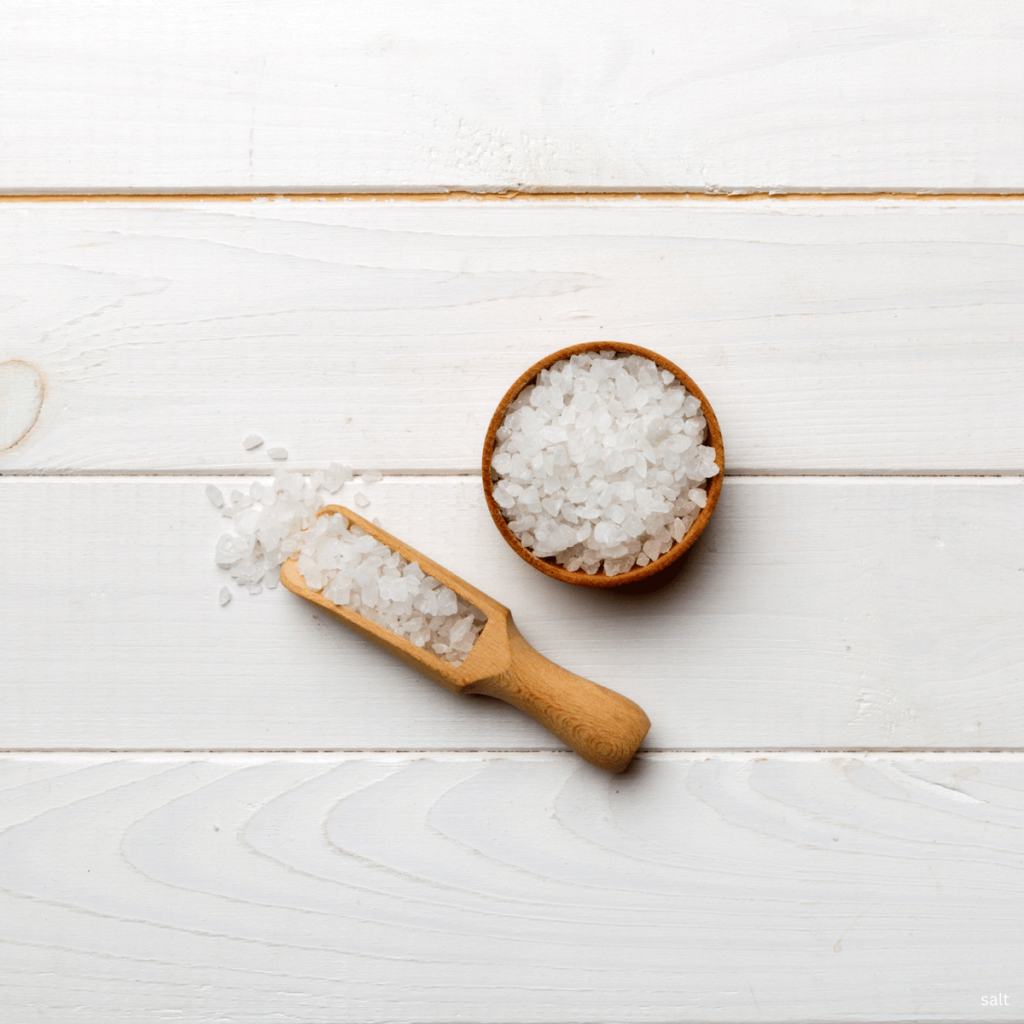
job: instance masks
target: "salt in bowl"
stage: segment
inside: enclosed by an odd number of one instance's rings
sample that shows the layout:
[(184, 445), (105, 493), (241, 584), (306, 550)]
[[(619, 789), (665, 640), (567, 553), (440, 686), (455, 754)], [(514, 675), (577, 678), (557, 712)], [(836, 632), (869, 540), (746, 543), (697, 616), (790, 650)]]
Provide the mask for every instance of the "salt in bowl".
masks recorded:
[[(664, 570), (682, 556), (693, 544), (707, 525), (716, 506), (721, 490), (724, 473), (724, 450), (720, 427), (710, 403), (693, 380), (676, 365), (659, 354), (637, 346), (619, 342), (601, 341), (573, 346), (556, 351), (533, 365), (516, 380), (499, 404), (487, 429), (482, 458), (482, 479), (486, 501), (495, 525), (513, 551), (535, 568), (549, 576), (570, 584), (595, 588), (617, 587), (647, 579)], [(707, 426), (704, 444), (713, 448), (719, 472), (706, 483), (706, 504), (683, 537), (659, 557), (646, 564), (609, 577), (603, 569), (591, 575), (582, 569), (572, 571), (556, 563), (554, 558), (539, 558), (522, 543), (511, 530), (494, 495), (495, 474), (492, 467), (498, 429), (504, 421), (510, 406), (522, 391), (534, 382), (539, 372), (578, 353), (614, 351), (625, 356), (638, 355), (650, 360), (660, 368), (670, 372), (700, 404)]]

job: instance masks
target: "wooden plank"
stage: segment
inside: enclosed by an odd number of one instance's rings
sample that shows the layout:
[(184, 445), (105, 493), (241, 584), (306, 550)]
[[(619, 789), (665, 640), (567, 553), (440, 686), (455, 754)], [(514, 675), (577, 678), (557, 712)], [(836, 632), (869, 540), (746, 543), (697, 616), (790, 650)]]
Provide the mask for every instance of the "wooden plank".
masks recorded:
[(5, 49), (0, 104), (6, 111), (0, 182), (3, 190), (273, 190), (602, 189), (1019, 190), (1024, 184), (1024, 121), (1016, 98), (1024, 89), (1024, 56), (1018, 7), (1010, 0), (994, 0), (977, 9), (956, 0), (894, 6), (878, 2), (823, 6), (808, 0), (637, 5), (626, 18), (613, 3), (475, 5), (471, 17), (457, 0), (338, 6), (325, 0), (267, 0), (240, 17), (228, 0), (181, 0), (170, 8), (153, 0), (96, 7), (12, 0), (5, 7)]
[(109, 1020), (313, 1024), (352, 1022), (542, 1022), (968, 1021), (1020, 1019), (1021, 887), (1024, 823), (1024, 763), (1019, 756), (648, 755), (626, 776), (610, 777), (563, 754), (346, 757), (14, 757), (0, 768), (0, 998), (8, 1020), (105, 1022)]
[[(469, 478), (389, 478), (370, 487), (370, 510), (386, 528), (511, 608), (526, 639), (551, 660), (635, 699), (653, 719), (647, 749), (764, 748), (1019, 748), (1024, 730), (1024, 575), (1024, 479), (736, 478), (727, 481), (713, 520), (674, 581), (656, 594), (626, 595), (570, 587), (539, 574), (511, 553), (489, 519), (478, 482)], [(6, 478), (0, 481), (0, 524), (7, 584), (0, 592), (5, 694), (0, 749), (553, 749), (560, 745), (539, 726), (496, 700), (451, 695), (282, 589), (217, 605), (225, 575), (213, 565), (213, 546), (226, 524), (207, 503), (201, 478)], [(339, 497), (352, 502), (351, 484)]]
[(467, 471), (477, 466), (487, 423), (508, 385), (537, 358), (569, 344), (610, 337), (657, 349), (686, 369), (709, 395), (722, 424), (731, 472), (1024, 472), (1024, 205), (1014, 202), (679, 202), (635, 200), (602, 202), (38, 203), (0, 204), (5, 319), (0, 348), (0, 378), (18, 359), (38, 366), (47, 390), (40, 411), (25, 380), (18, 423), (0, 424), (3, 437), (25, 439), (0, 456), (0, 471), (256, 471), (268, 465), (264, 450), (244, 453), (240, 439), (253, 430), (287, 445), (301, 465), (339, 460), (388, 470)]

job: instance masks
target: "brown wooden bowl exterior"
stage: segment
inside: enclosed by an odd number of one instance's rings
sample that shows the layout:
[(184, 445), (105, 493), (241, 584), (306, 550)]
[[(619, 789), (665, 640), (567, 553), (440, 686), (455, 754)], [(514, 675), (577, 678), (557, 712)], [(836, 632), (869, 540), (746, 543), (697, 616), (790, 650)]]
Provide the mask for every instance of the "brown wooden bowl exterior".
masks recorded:
[[(482, 458), (482, 481), (487, 504), (496, 526), (513, 551), (535, 568), (549, 576), (570, 584), (598, 588), (616, 587), (648, 578), (665, 569), (689, 549), (706, 526), (717, 503), (721, 490), (724, 473), (724, 448), (719, 424), (710, 403), (693, 380), (676, 365), (659, 354), (638, 346), (614, 341), (598, 341), (571, 346), (554, 352), (527, 369), (514, 383), (499, 404), (487, 429)], [(661, 368), (672, 373), (700, 403), (707, 423), (708, 436), (704, 443), (714, 447), (719, 472), (707, 486), (707, 503), (684, 537), (660, 557), (644, 566), (610, 577), (601, 572), (591, 575), (581, 570), (571, 572), (549, 559), (536, 558), (512, 533), (493, 495), (493, 477), (491, 467), (497, 432), (511, 404), (525, 387), (533, 382), (539, 372), (570, 356), (589, 351), (613, 351), (627, 355), (638, 355), (649, 359)]]

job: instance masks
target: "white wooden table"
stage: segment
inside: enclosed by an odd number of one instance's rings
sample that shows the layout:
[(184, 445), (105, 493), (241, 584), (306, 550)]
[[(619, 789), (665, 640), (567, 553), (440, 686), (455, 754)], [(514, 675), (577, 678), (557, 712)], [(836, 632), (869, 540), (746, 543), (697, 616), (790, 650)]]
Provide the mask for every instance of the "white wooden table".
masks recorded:
[[(14, 0), (4, 8), (0, 93), (0, 694), (0, 1021), (208, 1024), (569, 1024), (1024, 1020), (1024, 19), (1011, 0), (820, 4), (808, 0), (494, 5), (193, 0), (75, 5)], [(289, 467), (310, 471), (336, 460), (385, 475), (366, 490), (383, 525), (511, 607), (525, 636), (553, 661), (637, 699), (654, 723), (643, 753), (621, 777), (590, 768), (505, 704), (450, 695), (281, 590), (219, 606), (213, 546), (224, 526), (202, 492), (270, 474), (265, 449), (242, 450), (251, 430), (290, 449)], [(476, 471), (485, 427), (501, 395), (523, 368), (555, 348), (603, 337), (638, 343), (677, 361), (704, 389), (722, 421), (729, 468), (717, 514), (675, 581), (648, 596), (585, 591), (540, 576), (511, 553), (488, 520)]]

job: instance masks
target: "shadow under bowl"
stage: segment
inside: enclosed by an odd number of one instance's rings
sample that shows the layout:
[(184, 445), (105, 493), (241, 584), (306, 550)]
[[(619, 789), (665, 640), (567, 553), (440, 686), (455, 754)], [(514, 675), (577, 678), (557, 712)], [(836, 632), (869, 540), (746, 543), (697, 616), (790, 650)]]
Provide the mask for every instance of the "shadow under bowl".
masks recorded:
[[(719, 424), (710, 403), (693, 380), (675, 364), (659, 354), (638, 346), (614, 341), (601, 341), (580, 344), (556, 351), (534, 364), (517, 379), (500, 402), (487, 429), (482, 458), (482, 481), (488, 508), (499, 531), (516, 554), (542, 573), (569, 584), (597, 588), (617, 587), (647, 579), (660, 573), (682, 556), (694, 543), (706, 526), (716, 506), (721, 490), (724, 473), (724, 448)], [(707, 503), (683, 538), (657, 559), (645, 565), (614, 576), (607, 576), (603, 569), (592, 575), (582, 570), (570, 571), (556, 563), (553, 558), (539, 558), (523, 545), (511, 530), (493, 494), (495, 479), (492, 467), (497, 431), (503, 422), (511, 404), (526, 387), (533, 383), (540, 372), (573, 355), (592, 351), (602, 352), (613, 351), (623, 356), (637, 355), (649, 359), (662, 369), (670, 372), (682, 383), (688, 393), (698, 399), (707, 424), (707, 435), (703, 443), (714, 448), (719, 472), (707, 484)]]

